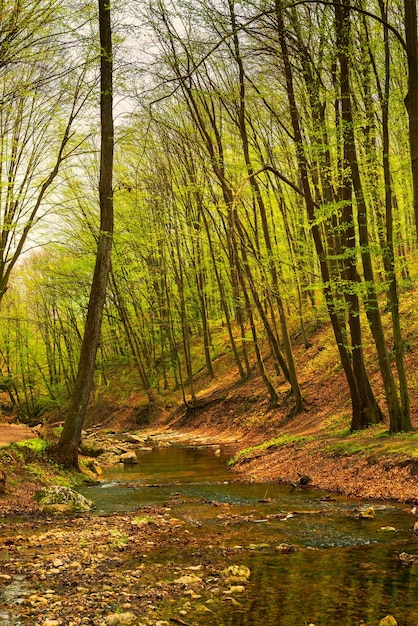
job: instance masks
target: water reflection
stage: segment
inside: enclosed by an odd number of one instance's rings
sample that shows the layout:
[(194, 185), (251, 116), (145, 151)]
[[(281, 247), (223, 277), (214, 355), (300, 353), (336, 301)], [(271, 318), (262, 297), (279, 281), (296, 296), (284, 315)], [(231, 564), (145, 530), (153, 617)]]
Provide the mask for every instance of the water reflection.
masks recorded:
[[(211, 448), (173, 448), (141, 452), (139, 466), (110, 468), (105, 475), (105, 483), (99, 487), (85, 489), (84, 494), (96, 501), (98, 514), (139, 508), (149, 505), (164, 505), (170, 507), (174, 515), (188, 522), (190, 531), (202, 537), (202, 552), (165, 554), (164, 558), (184, 567), (203, 560), (218, 561), (220, 570), (226, 563), (224, 554), (234, 554), (233, 559), (250, 567), (252, 574), (245, 595), (235, 604), (221, 600), (212, 612), (194, 614), (189, 621), (196, 625), (219, 626), (293, 626), (313, 623), (317, 626), (358, 626), (363, 619), (369, 626), (377, 625), (380, 619), (389, 613), (395, 616), (400, 626), (418, 625), (418, 565), (402, 566), (396, 554), (403, 551), (418, 553), (418, 544), (413, 541), (412, 528), (414, 520), (406, 507), (394, 504), (375, 503), (375, 518), (366, 520), (359, 517), (359, 511), (370, 503), (308, 490), (292, 490), (286, 485), (245, 483), (245, 475), (239, 480), (228, 472), (227, 463), (231, 451), (225, 450), (218, 457)], [(204, 538), (211, 533), (221, 538), (224, 551), (203, 554)], [(283, 543), (294, 545), (296, 550), (286, 555), (276, 549)]]
[(256, 555), (247, 562), (252, 570), (251, 584), (252, 588), (251, 599), (243, 611), (225, 616), (224, 624), (236, 626), (263, 624), (282, 626), (290, 626), (314, 622), (317, 626), (356, 625), (363, 620), (368, 624), (378, 624), (379, 619), (389, 613), (395, 615), (399, 625), (418, 625), (418, 578), (416, 570), (400, 566), (394, 557), (393, 547), (374, 547), (297, 552), (273, 557)]

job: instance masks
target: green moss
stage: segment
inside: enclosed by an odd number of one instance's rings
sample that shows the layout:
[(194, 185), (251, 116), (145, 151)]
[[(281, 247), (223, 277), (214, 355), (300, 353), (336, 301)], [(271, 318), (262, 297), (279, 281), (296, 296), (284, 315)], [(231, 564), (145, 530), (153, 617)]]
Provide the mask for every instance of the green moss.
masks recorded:
[(63, 426), (58, 426), (51, 429), (52, 436), (57, 439), (59, 439), (61, 435), (63, 428)]
[(248, 456), (257, 451), (260, 451), (278, 448), (289, 445), (300, 447), (314, 440), (315, 437), (282, 434), (278, 437), (268, 440), (260, 444), (240, 450), (234, 457), (229, 460), (229, 465), (233, 465), (239, 460)]
[(354, 440), (346, 440), (339, 442), (333, 442), (327, 445), (324, 450), (326, 453), (339, 455), (340, 456), (347, 456), (357, 454), (365, 454), (369, 449), (370, 451), (370, 446), (361, 441)]
[(42, 439), (36, 438), (28, 439), (17, 442), (12, 445), (22, 448), (27, 448), (37, 453), (41, 454), (48, 446), (48, 442)]

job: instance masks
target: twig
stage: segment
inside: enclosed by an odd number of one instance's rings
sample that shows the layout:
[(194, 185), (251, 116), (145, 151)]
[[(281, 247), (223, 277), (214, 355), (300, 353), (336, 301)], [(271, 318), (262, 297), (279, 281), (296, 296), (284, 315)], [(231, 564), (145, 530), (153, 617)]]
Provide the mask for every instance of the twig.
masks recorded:
[(192, 625), (178, 618), (171, 617), (170, 616), (169, 621), (172, 622), (179, 624), (183, 626), (190, 626)]

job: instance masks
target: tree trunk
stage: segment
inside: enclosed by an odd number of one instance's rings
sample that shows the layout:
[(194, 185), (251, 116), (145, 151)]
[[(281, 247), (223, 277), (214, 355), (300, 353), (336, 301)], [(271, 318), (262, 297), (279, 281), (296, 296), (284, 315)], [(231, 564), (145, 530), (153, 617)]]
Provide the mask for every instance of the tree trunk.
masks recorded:
[[(376, 347), (380, 370), (384, 386), (389, 415), (391, 432), (397, 432), (402, 429), (402, 413), (385, 338), (379, 307), (370, 248), (368, 225), (368, 207), (364, 195), (358, 161), (354, 132), (348, 64), (342, 77), (341, 90), (343, 102), (344, 139), (347, 158), (350, 168), (353, 187), (357, 203), (357, 219), (363, 269), (366, 285), (365, 306), (367, 316)], [(337, 20), (336, 22), (339, 39), (340, 59), (347, 56), (345, 52), (349, 43), (349, 7), (336, 7)]]
[(350, 357), (345, 344), (344, 335), (331, 289), (331, 278), (329, 269), (326, 259), (322, 235), (318, 224), (315, 218), (315, 206), (311, 191), (308, 173), (308, 165), (303, 146), (303, 139), (294, 89), (292, 68), (286, 39), (281, 0), (275, 0), (276, 15), (279, 39), (285, 71), (286, 86), (292, 124), (296, 147), (298, 164), (307, 213), (320, 265), (324, 296), (343, 368), (345, 373), (350, 392), (352, 407), (352, 423), (361, 423), (360, 413), (361, 406), (358, 386), (353, 371)]
[(413, 190), (413, 200), (416, 232), (416, 236), (418, 241), (418, 46), (417, 23), (417, 7), (416, 0), (404, 0), (406, 45), (407, 49), (408, 69), (408, 91), (405, 102), (409, 120), (409, 143), (412, 172)]
[(336, 21), (338, 56), (340, 68), (342, 133), (343, 141), (343, 166), (342, 197), (343, 203), (341, 228), (343, 232), (343, 240), (344, 248), (343, 261), (346, 278), (349, 284), (348, 292), (346, 298), (348, 305), (349, 323), (352, 341), (352, 355), (353, 369), (359, 391), (361, 407), (359, 418), (352, 422), (351, 429), (355, 430), (366, 427), (381, 420), (382, 414), (374, 397), (366, 371), (363, 356), (362, 331), (360, 317), (360, 304), (355, 285), (360, 282), (356, 265), (356, 235), (354, 221), (352, 185), (352, 177), (346, 173), (352, 164), (353, 152), (353, 124), (351, 112), (351, 102), (349, 72), (347, 53), (349, 42), (349, 8), (336, 7)]
[[(279, 352), (278, 360), (283, 371), (291, 386), (295, 402), (294, 413), (300, 412), (303, 408), (303, 398), (297, 375), (284, 307), (281, 295), (277, 268), (275, 263), (265, 205), (251, 160), (246, 118), (246, 100), (245, 77), (243, 62), (240, 50), (235, 13), (234, 0), (228, 0), (233, 33), (234, 51), (234, 57), (238, 67), (239, 75), (239, 99), (238, 126), (241, 139), (247, 172), (252, 190), (255, 204), (260, 214), (263, 234), (267, 252), (269, 272), (271, 276), (273, 294), (278, 307), (280, 323), (286, 357), (286, 363), (280, 352), (277, 339), (269, 323), (268, 338), (274, 337), (272, 347), (275, 355)], [(253, 279), (249, 276), (250, 285)], [(273, 327), (275, 321), (273, 317)]]
[(112, 45), (110, 0), (98, 0), (101, 55), (100, 71), (101, 81), (100, 111), (101, 117), (101, 152), (99, 190), (100, 212), (100, 230), (86, 322), (79, 361), (77, 376), (73, 393), (61, 436), (57, 448), (57, 458), (66, 465), (78, 468), (78, 452), (85, 415), (92, 385), (99, 342), (108, 278), (110, 270), (113, 233), (113, 190), (112, 185), (114, 136), (112, 102)]

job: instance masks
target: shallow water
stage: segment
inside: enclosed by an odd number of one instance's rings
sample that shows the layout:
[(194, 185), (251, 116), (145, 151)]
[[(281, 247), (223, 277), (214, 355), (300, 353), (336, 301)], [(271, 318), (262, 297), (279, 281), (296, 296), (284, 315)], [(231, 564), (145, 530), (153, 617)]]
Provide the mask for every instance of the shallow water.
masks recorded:
[[(117, 466), (106, 471), (102, 485), (83, 489), (83, 494), (97, 502), (97, 515), (132, 510), (154, 505), (169, 507), (175, 516), (188, 522), (198, 537), (215, 532), (222, 538), (222, 546), (233, 555), (233, 560), (251, 568), (251, 577), (245, 595), (226, 609), (224, 603), (215, 604), (212, 612), (193, 615), (192, 623), (214, 626), (290, 626), (313, 623), (317, 626), (358, 625), (362, 620), (372, 626), (388, 613), (395, 616), (400, 626), (418, 625), (418, 565), (402, 566), (397, 555), (401, 552), (418, 553), (418, 543), (414, 541), (412, 530), (414, 520), (407, 505), (374, 502), (375, 516), (372, 520), (359, 518), (359, 512), (370, 505), (370, 501), (352, 500), (339, 496), (311, 490), (293, 489), (287, 485), (250, 483), (228, 471), (227, 461), (232, 451), (223, 448), (217, 457), (214, 448), (171, 447), (139, 452), (140, 462), (137, 466)], [(179, 553), (159, 555), (162, 560), (173, 560), (180, 566), (191, 565), (205, 559), (219, 559), (219, 567), (228, 564), (223, 556), (201, 552), (189, 553), (183, 550)], [(293, 552), (284, 554), (277, 549), (282, 543), (296, 547)]]

